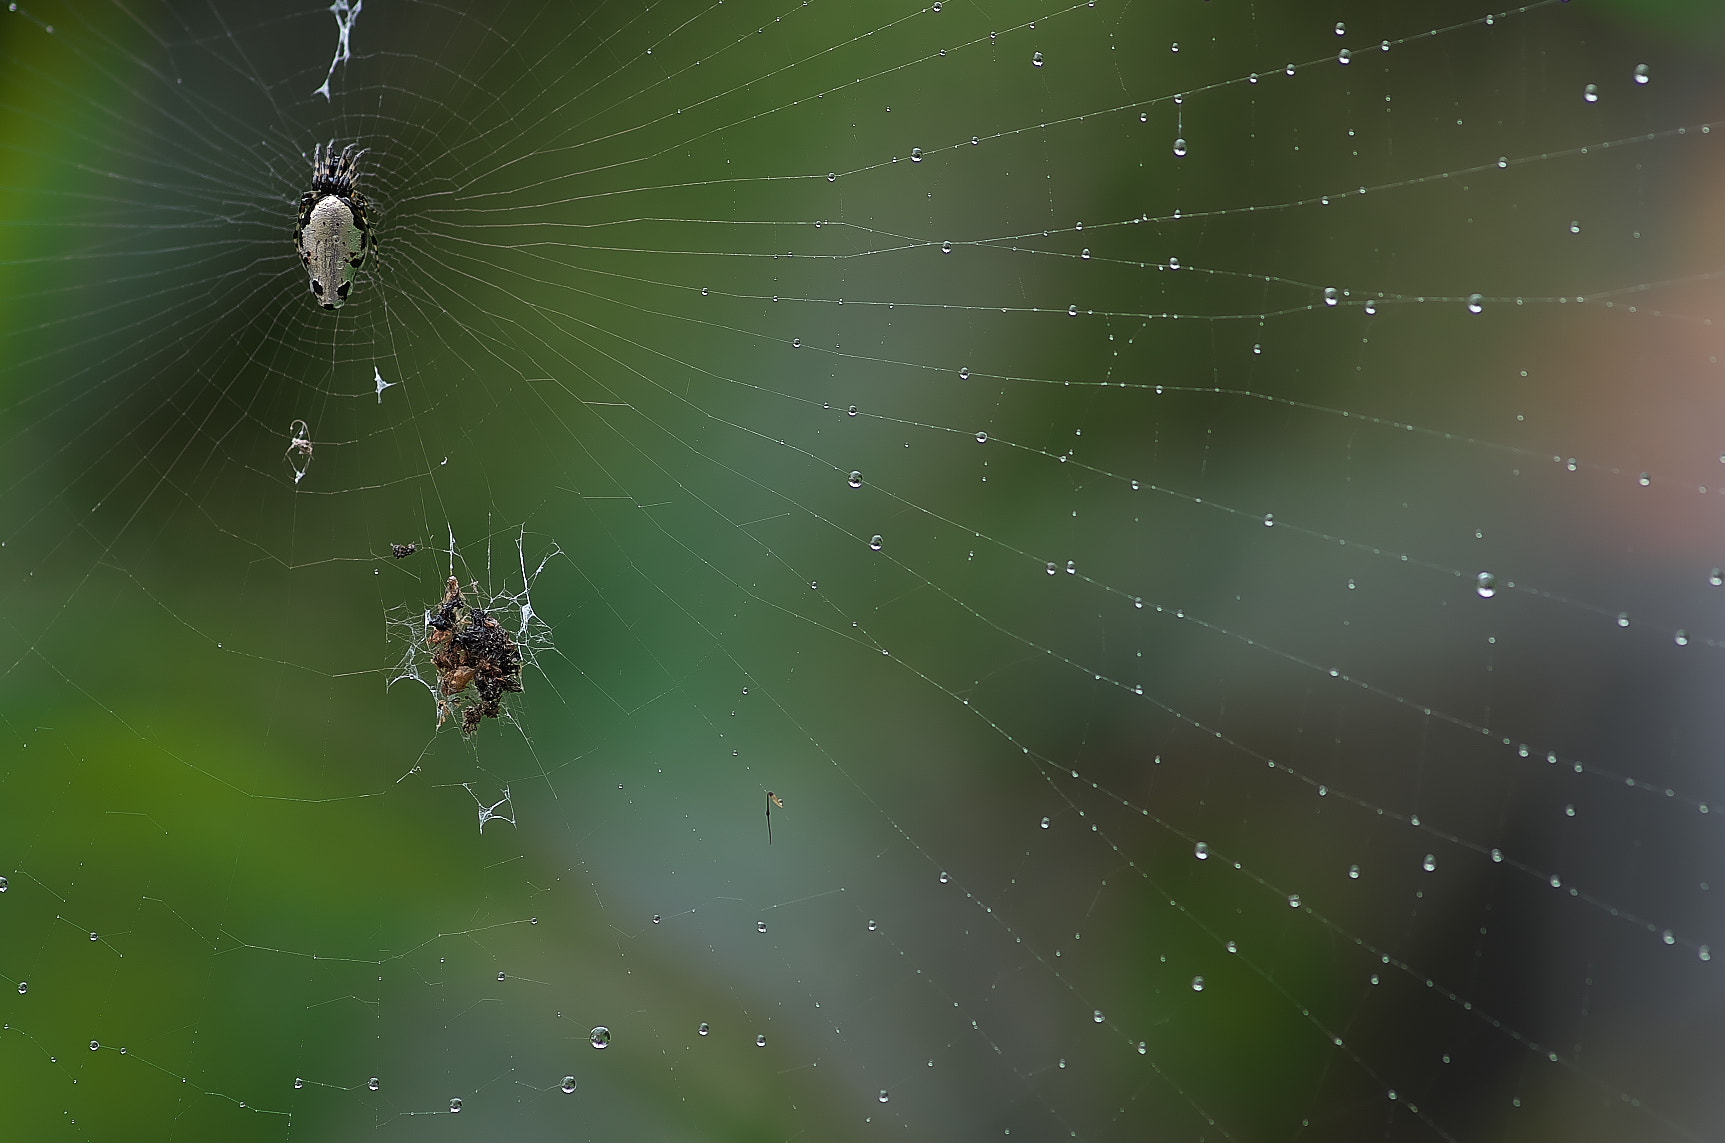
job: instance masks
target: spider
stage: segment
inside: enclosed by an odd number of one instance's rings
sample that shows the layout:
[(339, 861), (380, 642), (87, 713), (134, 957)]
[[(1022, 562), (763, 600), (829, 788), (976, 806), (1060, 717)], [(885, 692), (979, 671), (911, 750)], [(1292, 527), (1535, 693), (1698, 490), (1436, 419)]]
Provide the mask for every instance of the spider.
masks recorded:
[(327, 147), (321, 144), (314, 149), (312, 188), (301, 197), (294, 237), (296, 249), (309, 275), (311, 289), (322, 307), (333, 311), (348, 300), (356, 270), (364, 263), (368, 249), (376, 248), (367, 218), (368, 200), (354, 188), (359, 174), (357, 163), (367, 152), (350, 143), (338, 154), (333, 151), (333, 140)]

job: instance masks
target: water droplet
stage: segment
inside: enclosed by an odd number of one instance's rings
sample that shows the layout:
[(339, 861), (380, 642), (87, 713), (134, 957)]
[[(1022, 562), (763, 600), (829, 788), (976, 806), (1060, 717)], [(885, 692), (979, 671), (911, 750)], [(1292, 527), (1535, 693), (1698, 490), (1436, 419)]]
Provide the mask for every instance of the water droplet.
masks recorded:
[(1431, 872), (1435, 870), (1436, 864), (1435, 854), (1428, 853), (1424, 858), (1422, 864), (1422, 868), (1427, 872)]
[(1483, 311), (1484, 299), (1483, 295), (1477, 293), (1469, 294), (1467, 301), (1467, 308), (1470, 313), (1478, 314)]
[(829, 172), (826, 179), (830, 182), (835, 182), (837, 177), (836, 172)]
[(661, 915), (656, 914), (652, 916), (652, 923), (656, 925), (661, 923)]
[(853, 470), (849, 475), (848, 480), (849, 486), (853, 488), (861, 488), (863, 481), (862, 474), (858, 471)]
[(462, 1109), (462, 1100), (459, 1098), (451, 1098), (449, 1105), (449, 1109), (451, 1113), (459, 1113)]
[(976, 439), (979, 444), (986, 443), (988, 439), (988, 434), (984, 431), (979, 431), (976, 435)]
[(764, 1047), (766, 1043), (766, 1038), (764, 1034), (758, 1034), (755, 1040), (756, 1047)]
[(1640, 486), (1645, 487), (1650, 486), (1651, 480), (1650, 473), (1643, 472), (1638, 475), (1638, 482)]
[(1301, 904), (1301, 900), (1299, 894), (1290, 894), (1288, 897), (1288, 903), (1291, 908), (1299, 908)]
[(590, 1043), (594, 1049), (604, 1049), (609, 1045), (611, 1034), (607, 1026), (597, 1026), (590, 1030)]
[(1597, 84), (1589, 83), (1584, 86), (1583, 95), (1584, 101), (1591, 103), (1597, 102), (1599, 98)]
[(1674, 641), (1677, 646), (1687, 646), (1689, 643), (1689, 638), (1685, 630), (1679, 629), (1675, 632)]
[(960, 380), (968, 380), (970, 373), (969, 367), (961, 367), (959, 374)]
[(1351, 865), (1348, 870), (1347, 876), (1351, 879), (1358, 879), (1360, 876), (1360, 867), (1357, 865)]
[(1225, 948), (1228, 953), (1232, 954), (1236, 954), (1238, 949), (1236, 941), (1232, 940), (1225, 941)]
[(1345, 23), (1338, 21), (1335, 26), (1334, 30), (1334, 34), (1339, 37), (1345, 34)]
[(1089, 248), (1084, 248), (1081, 252), (1081, 260), (1090, 260), (1092, 256)]
[(1194, 847), (1194, 855), (1197, 860), (1207, 860), (1210, 854), (1209, 848), (1206, 842), (1202, 841), (1198, 841)]
[(1177, 138), (1174, 142), (1172, 149), (1173, 153), (1176, 157), (1185, 157), (1188, 152), (1188, 146), (1185, 138)]
[(872, 536), (869, 542), (869, 546), (872, 550), (877, 551), (881, 550), (883, 545), (883, 537), (877, 534)]
[(1050, 818), (1044, 816), (1040, 822), (1040, 828), (1045, 829), (1045, 830), (1050, 828)]
[(1710, 946), (1703, 944), (1698, 948), (1698, 956), (1701, 961), (1711, 961)]
[(1274, 527), (1274, 518), (1272, 513), (1266, 513), (1263, 519), (1263, 523), (1265, 527)]
[(1507, 156), (1500, 156), (1497, 161), (1497, 166), (1501, 169), (1506, 169), (1509, 164)]
[(1261, 343), (1254, 343), (1251, 351), (1253, 355), (1262, 355), (1262, 350)]
[(1568, 230), (1572, 234), (1579, 234), (1581, 229), (1580, 225), (1578, 220), (1572, 220), (1569, 224)]
[(1326, 287), (1323, 292), (1323, 296), (1326, 306), (1333, 307), (1339, 304), (1339, 292), (1337, 288), (1333, 287)]
[(939, 874), (938, 879), (940, 884), (948, 884), (950, 881), (949, 873), (943, 870)]
[(699, 1035), (704, 1037), (710, 1034), (710, 1026), (706, 1021), (699, 1024), (697, 1031)]
[(91, 1040), (89, 1046), (91, 1051), (97, 1051), (100, 1047), (99, 1041), (95, 1040)]
[(1378, 312), (1375, 300), (1368, 300), (1364, 303), (1363, 310), (1368, 315), (1374, 315)]
[(1720, 586), (1725, 583), (1725, 572), (1720, 568), (1714, 567), (1709, 574), (1709, 583), (1713, 586)]
[(1201, 975), (1192, 977), (1191, 986), (1192, 990), (1196, 992), (1204, 991), (1205, 983), (1204, 979)]
[(1052, 576), (1057, 573), (1057, 565), (1051, 561), (1046, 564), (1046, 571), (1048, 575)]
[(910, 153), (910, 157), (913, 162), (921, 163), (923, 157), (922, 150), (918, 147), (913, 147)]
[(1629, 615), (1625, 612), (1620, 612), (1617, 617), (1616, 624), (1621, 628), (1627, 628), (1630, 624)]
[(1044, 65), (1044, 57), (1039, 51), (1033, 53), (1032, 61), (1033, 66), (1040, 67)]
[(89, 935), (89, 940), (94, 942), (99, 940), (99, 936), (97, 932), (91, 932)]
[(28, 985), (27, 981), (23, 981), (21, 980), (17, 987), (18, 994), (26, 994), (28, 990)]
[(889, 1102), (889, 1092), (885, 1089), (881, 1089), (878, 1094), (878, 1102), (883, 1104)]
[(293, 1087), (296, 1089), (302, 1089), (304, 1085), (303, 1077), (296, 1077), (293, 1082)]
[(1075, 561), (1068, 560), (1065, 570), (1069, 574), (1076, 574), (1076, 566)]
[(8, 888), (9, 883), (6, 877), (0, 875), (0, 893), (6, 892)]
[(872, 932), (877, 930), (877, 922), (871, 918), (867, 923), (867, 929)]
[(1640, 63), (1635, 66), (1633, 74), (1635, 83), (1639, 85), (1644, 85), (1648, 83), (1650, 79), (1650, 67), (1645, 63)]
[(566, 1094), (572, 1094), (577, 1088), (576, 1078), (572, 1075), (567, 1075), (561, 1079), (560, 1087), (561, 1091)]
[(950, 241), (943, 241), (941, 247), (942, 253), (949, 254), (952, 252), (952, 245)]
[(1503, 861), (1503, 855), (1501, 850), (1497, 848), (1493, 848), (1490, 852), (1490, 858), (1493, 863), (1500, 863)]
[(1068, 315), (1075, 317), (1078, 313), (1078, 307), (1074, 304), (1068, 306)]
[(1495, 597), (1496, 592), (1496, 582), (1495, 575), (1488, 571), (1480, 571), (1476, 577), (1476, 593), (1479, 597), (1487, 599)]
[(1559, 875), (1553, 874), (1548, 879), (1549, 885), (1553, 888), (1561, 888), (1561, 881)]
[(368, 1088), (373, 1091), (378, 1091), (381, 1085), (379, 1077), (374, 1076), (369, 1078), (367, 1085)]
[(851, 405), (847, 410), (847, 415), (853, 417), (857, 416), (859, 411), (857, 405)]
[(768, 927), (765, 921), (763, 920), (757, 922), (757, 932), (763, 934), (768, 931)]
[(1349, 49), (1344, 48), (1339, 51), (1337, 58), (1338, 63), (1344, 66), (1348, 65), (1351, 61), (1351, 53)]

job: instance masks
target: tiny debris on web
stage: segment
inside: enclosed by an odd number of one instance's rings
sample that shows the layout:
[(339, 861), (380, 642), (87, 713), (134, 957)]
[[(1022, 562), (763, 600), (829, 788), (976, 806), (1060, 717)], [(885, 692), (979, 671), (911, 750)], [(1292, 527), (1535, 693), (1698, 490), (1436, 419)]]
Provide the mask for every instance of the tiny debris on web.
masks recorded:
[(331, 98), (330, 85), (337, 66), (350, 60), (351, 56), (350, 40), (353, 25), (357, 20), (363, 7), (363, 0), (334, 0), (329, 9), (334, 16), (338, 26), (338, 43), (325, 82), (313, 93), (323, 95), (327, 101)]
[(314, 453), (314, 445), (310, 438), (309, 424), (302, 419), (296, 419), (290, 427), (290, 443), (285, 455), (294, 471), (294, 483), (298, 484), (305, 477)]

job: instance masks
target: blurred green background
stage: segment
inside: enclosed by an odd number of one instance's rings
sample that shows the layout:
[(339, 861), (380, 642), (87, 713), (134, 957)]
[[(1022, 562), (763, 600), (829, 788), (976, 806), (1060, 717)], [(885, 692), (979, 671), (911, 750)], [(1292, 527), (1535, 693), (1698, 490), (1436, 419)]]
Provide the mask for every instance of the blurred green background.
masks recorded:
[[(373, 2), (322, 97), (338, 23), (319, 5), (34, 6), (0, 17), (0, 559), (7, 638), (0, 698), (0, 1136), (18, 1138), (1177, 1139), (1718, 1138), (1720, 871), (1720, 475), (1717, 17), (1691, 5), (1286, 3), (457, 5)], [(436, 726), (422, 623), (451, 573), (473, 585), (533, 654), (524, 692), (471, 740)], [(315, 142), (358, 142), (381, 253), (336, 314), (313, 306), (289, 239)]]

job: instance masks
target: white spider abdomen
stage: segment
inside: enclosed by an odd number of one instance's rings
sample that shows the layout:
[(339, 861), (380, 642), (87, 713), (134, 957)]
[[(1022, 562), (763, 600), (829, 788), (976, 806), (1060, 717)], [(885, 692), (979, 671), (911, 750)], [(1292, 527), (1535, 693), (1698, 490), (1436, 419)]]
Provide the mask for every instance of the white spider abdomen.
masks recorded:
[(303, 228), (301, 250), (318, 303), (327, 309), (339, 308), (346, 301), (358, 266), (363, 260), (365, 237), (350, 206), (338, 195), (328, 194), (315, 203)]

